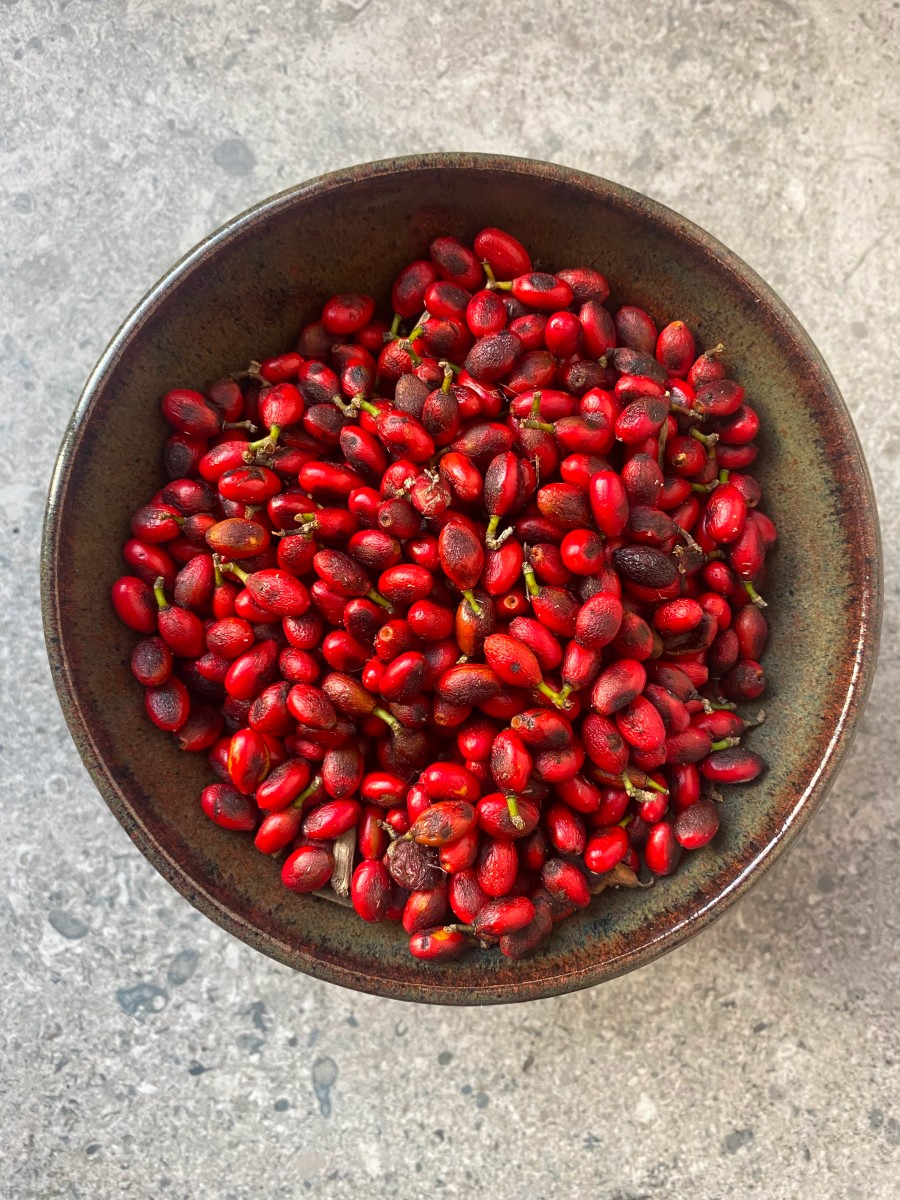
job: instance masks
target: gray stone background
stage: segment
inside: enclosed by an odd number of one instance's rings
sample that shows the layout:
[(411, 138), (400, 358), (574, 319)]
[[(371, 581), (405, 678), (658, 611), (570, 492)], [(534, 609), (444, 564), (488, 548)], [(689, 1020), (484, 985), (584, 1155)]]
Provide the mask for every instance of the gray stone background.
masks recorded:
[[(896, 782), (900, 517), (898, 118), (900, 5), (883, 0), (672, 0), (668, 3), (330, 0), (174, 4), (159, 0), (0, 0), (0, 370), (4, 451), (0, 459), (2, 607), (2, 735), (0, 1192), (4, 1197), (171, 1198), (434, 1196), (665, 1198), (896, 1197), (900, 1156)], [(662, 200), (719, 236), (775, 286), (821, 346), (855, 415), (880, 497), (887, 564), (887, 608), (880, 675), (854, 751), (830, 799), (800, 846), (718, 925), (664, 960), (598, 990), (513, 1008), (443, 1011), (387, 1002), (302, 978), (242, 947), (192, 910), (143, 860), (97, 796), (70, 742), (51, 686), (39, 629), (37, 559), (44, 498), (57, 446), (84, 379), (120, 320), (166, 267), (221, 221), (283, 187), (339, 165), (427, 149), (491, 150), (539, 157), (602, 174)]]

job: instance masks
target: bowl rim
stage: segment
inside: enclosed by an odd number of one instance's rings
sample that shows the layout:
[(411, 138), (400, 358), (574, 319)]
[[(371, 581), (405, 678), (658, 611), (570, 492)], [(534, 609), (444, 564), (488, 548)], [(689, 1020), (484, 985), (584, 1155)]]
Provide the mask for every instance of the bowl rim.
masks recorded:
[[(802, 831), (827, 794), (850, 749), (875, 671), (883, 605), (883, 563), (875, 497), (860, 441), (843, 397), (816, 346), (785, 303), (757, 273), (708, 232), (659, 202), (605, 178), (540, 160), (485, 153), (437, 152), (382, 159), (332, 171), (287, 188), (231, 218), (189, 250), (148, 290), (117, 329), (87, 380), (66, 429), (52, 475), (44, 519), (40, 561), (41, 603), (45, 641), (53, 679), (68, 728), (95, 786), (142, 854), (190, 903), (230, 933), (286, 965), (322, 980), (394, 999), (456, 1005), (507, 1002), (548, 997), (592, 986), (649, 962), (672, 949), (725, 913), (767, 871)], [(777, 834), (749, 860), (727, 886), (639, 946), (610, 960), (517, 983), (459, 985), (442, 976), (410, 983), (358, 970), (286, 945), (238, 914), (186, 874), (132, 813), (120, 784), (107, 767), (91, 733), (64, 645), (56, 562), (62, 531), (60, 519), (73, 467), (92, 403), (135, 333), (151, 318), (167, 290), (249, 225), (300, 200), (387, 175), (409, 172), (459, 169), (524, 175), (583, 189), (647, 218), (714, 258), (769, 309), (810, 369), (837, 422), (837, 433), (849, 453), (839, 456), (834, 469), (851, 495), (862, 537), (857, 552), (867, 567), (857, 599), (854, 661), (841, 711), (818, 767), (794, 802)]]

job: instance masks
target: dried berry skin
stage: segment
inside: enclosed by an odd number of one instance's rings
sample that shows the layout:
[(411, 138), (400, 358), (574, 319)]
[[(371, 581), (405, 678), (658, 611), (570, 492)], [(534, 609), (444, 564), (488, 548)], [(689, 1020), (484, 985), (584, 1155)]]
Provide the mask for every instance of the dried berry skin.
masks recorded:
[(391, 843), (388, 850), (386, 866), (393, 880), (410, 891), (427, 890), (436, 884), (440, 875), (439, 870), (431, 853), (423, 846), (413, 841), (399, 840)]
[(667, 587), (676, 582), (678, 577), (677, 568), (671, 558), (660, 550), (650, 546), (624, 546), (613, 551), (613, 565), (623, 578), (646, 587), (657, 589)]

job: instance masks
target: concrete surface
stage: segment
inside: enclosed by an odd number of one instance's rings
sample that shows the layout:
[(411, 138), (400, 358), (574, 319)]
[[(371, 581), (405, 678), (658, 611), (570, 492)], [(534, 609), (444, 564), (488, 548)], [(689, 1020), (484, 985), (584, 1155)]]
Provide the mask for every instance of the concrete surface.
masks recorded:
[[(743, 1197), (884, 1200), (897, 1196), (900, 1173), (897, 748), (900, 501), (898, 122), (900, 5), (883, 0), (837, 5), (831, 0), (671, 1), (667, 4), (330, 0), (308, 3), (0, 0), (0, 378), (2, 382), (2, 723), (0, 1196), (246, 1200), (252, 1197), (594, 1197), (600, 1200)], [(830, 800), (799, 848), (734, 912), (678, 953), (602, 989), (515, 1009), (423, 1010), (357, 995), (299, 977), (243, 948), (193, 911), (144, 862), (98, 798), (71, 745), (51, 687), (39, 630), (37, 563), (42, 506), (57, 445), (83, 380), (121, 318), (166, 267), (227, 216), (299, 179), (356, 161), (438, 147), (504, 151), (564, 162), (642, 189), (713, 231), (764, 275), (790, 304), (823, 350), (856, 417), (881, 500), (889, 576), (882, 670), (854, 752)]]

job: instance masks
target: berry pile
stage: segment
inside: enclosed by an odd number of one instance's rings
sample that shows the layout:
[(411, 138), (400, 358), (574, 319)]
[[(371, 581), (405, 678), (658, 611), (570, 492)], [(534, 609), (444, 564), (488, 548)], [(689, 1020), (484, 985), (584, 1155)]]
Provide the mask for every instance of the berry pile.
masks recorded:
[(166, 485), (133, 516), (123, 555), (131, 573), (113, 584), (112, 602), (124, 624), (143, 636), (130, 659), (151, 720), (187, 751), (205, 752), (218, 781), (203, 789), (202, 810), (224, 828), (252, 832), (260, 852), (283, 856), (283, 884), (296, 893), (331, 887), (366, 921), (401, 920), (415, 957), (440, 961), (480, 941), (518, 959), (605, 886), (638, 886), (674, 871), (683, 852), (708, 844), (720, 825), (716, 784), (752, 781), (765, 766), (740, 740), (753, 722), (735, 710), (764, 691), (763, 563), (777, 536), (752, 474), (759, 419), (723, 366), (721, 345), (698, 355), (690, 329), (677, 319), (659, 330), (649, 314), (633, 305), (609, 312), (607, 279), (589, 267), (540, 272), (515, 237), (487, 227), (469, 245), (442, 236), (393, 283), (393, 323), (377, 320), (371, 296), (335, 295), (290, 351), (198, 391), (178, 389), (164, 395)]

